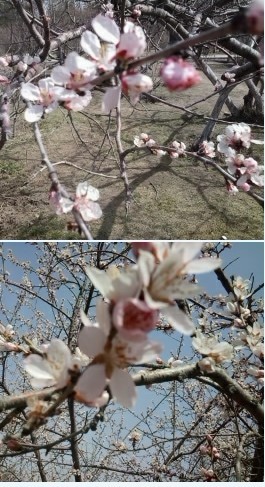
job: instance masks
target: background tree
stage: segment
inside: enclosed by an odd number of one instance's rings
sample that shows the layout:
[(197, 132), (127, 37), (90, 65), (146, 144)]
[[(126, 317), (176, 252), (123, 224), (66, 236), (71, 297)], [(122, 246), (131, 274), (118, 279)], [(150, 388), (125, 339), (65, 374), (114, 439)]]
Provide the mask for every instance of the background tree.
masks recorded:
[[(262, 481), (263, 421), (262, 399), (263, 391), (263, 352), (261, 323), (263, 312), (261, 275), (256, 276), (261, 266), (263, 244), (204, 244), (203, 256), (222, 256), (222, 266), (207, 276), (191, 276), (192, 282), (199, 280), (201, 288), (200, 294), (183, 301), (178, 301), (178, 307), (188, 313), (197, 330), (196, 340), (174, 331), (162, 314), (151, 336), (165, 346), (163, 352), (153, 361), (128, 368), (138, 389), (137, 402), (133, 408), (124, 408), (112, 400), (101, 408), (92, 408), (78, 402), (67, 388), (55, 393), (53, 387), (32, 390), (24, 365), (25, 355), (42, 352), (41, 345), (55, 338), (63, 341), (79, 359), (78, 337), (82, 324), (80, 317), (81, 308), (94, 321), (96, 300), (100, 295), (86, 275), (85, 268), (89, 265), (105, 270), (114, 265), (123, 271), (136, 261), (129, 244), (115, 243), (69, 243), (56, 243), (2, 244), (1, 265), (1, 383), (2, 397), (0, 402), (2, 439), (0, 455), (2, 481), (26, 480), (31, 481), (123, 481), (211, 481)], [(211, 357), (221, 361), (211, 371)], [(5, 351), (17, 347), (20, 352)]]

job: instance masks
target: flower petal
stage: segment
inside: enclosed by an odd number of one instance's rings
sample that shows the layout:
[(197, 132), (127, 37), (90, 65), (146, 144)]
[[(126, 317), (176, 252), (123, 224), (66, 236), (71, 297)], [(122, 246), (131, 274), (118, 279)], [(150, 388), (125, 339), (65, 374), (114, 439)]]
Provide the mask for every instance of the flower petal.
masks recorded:
[(76, 206), (79, 210), (81, 214), (84, 221), (88, 222), (99, 219), (102, 215), (102, 211), (100, 205), (91, 201), (90, 201), (85, 204), (81, 205), (80, 204)]
[(110, 382), (110, 388), (113, 395), (117, 400), (121, 404), (125, 407), (130, 408), (135, 404), (136, 398), (136, 389), (133, 381), (129, 373), (126, 371), (116, 368), (113, 373)]
[(38, 101), (40, 98), (40, 91), (38, 87), (31, 83), (22, 83), (21, 90), (21, 96), (25, 99), (31, 101)]
[(202, 258), (200, 259), (196, 259), (186, 265), (185, 270), (188, 274), (195, 274), (207, 272), (211, 271), (221, 266), (222, 261), (220, 260), (222, 259), (214, 258)]
[(100, 42), (97, 36), (93, 33), (89, 31), (86, 31), (82, 34), (80, 43), (83, 50), (93, 59), (98, 60), (100, 57), (100, 46), (101, 48)]
[(97, 321), (100, 325), (100, 327), (103, 331), (106, 336), (108, 336), (110, 332), (111, 326), (111, 318), (109, 304), (105, 302), (102, 298), (99, 298), (96, 303), (96, 315)]
[(108, 17), (101, 14), (99, 14), (93, 19), (91, 23), (93, 28), (96, 33), (102, 40), (107, 42), (110, 43), (116, 44), (119, 42), (120, 38), (120, 33), (119, 28), (116, 23), (115, 21)]
[(64, 85), (69, 81), (70, 75), (69, 69), (68, 69), (64, 66), (58, 66), (54, 67), (51, 73), (52, 80), (56, 83), (63, 85)]
[(118, 87), (108, 88), (106, 91), (103, 97), (102, 104), (102, 111), (105, 113), (109, 113), (110, 111), (118, 106), (119, 101), (121, 93), (121, 89), (120, 86), (116, 86)]
[(24, 116), (26, 121), (30, 123), (37, 122), (42, 118), (43, 112), (44, 110), (43, 105), (34, 105), (34, 106), (27, 108), (26, 108)]
[(98, 364), (94, 365), (90, 365), (84, 372), (78, 381), (76, 386), (74, 390), (77, 392), (77, 397), (79, 393), (83, 401), (91, 402), (99, 397), (103, 392), (106, 385), (105, 367), (104, 364)]
[(47, 361), (46, 361), (41, 357), (35, 354), (34, 354), (27, 357), (24, 361), (24, 367), (26, 371), (33, 377), (31, 380), (31, 384), (33, 388), (41, 388), (51, 386), (56, 384), (56, 380), (49, 365)]
[(101, 293), (103, 297), (108, 297), (109, 293), (113, 290), (112, 280), (111, 279), (105, 271), (98, 269), (94, 267), (87, 267), (86, 269), (86, 273), (89, 278), (96, 289), (98, 289), (100, 293)]
[(90, 185), (89, 184), (86, 180), (85, 182), (79, 183), (76, 190), (76, 195), (78, 198), (81, 197), (87, 197), (89, 200), (96, 201), (99, 199), (99, 190), (94, 187)]
[(155, 259), (153, 255), (149, 252), (140, 249), (139, 256), (137, 264), (139, 269), (139, 273), (141, 277), (143, 283), (146, 288), (149, 284), (151, 275), (155, 268)]
[(99, 354), (102, 353), (104, 346), (106, 342), (106, 336), (103, 330), (98, 327), (94, 326), (85, 326), (81, 331), (79, 335), (78, 344), (81, 351), (89, 357), (94, 357)]
[(175, 251), (180, 252), (182, 263), (186, 263), (191, 261), (200, 251), (202, 246), (202, 242), (190, 242), (186, 243), (176, 242), (172, 244), (172, 252)]
[(175, 329), (181, 333), (185, 335), (191, 335), (194, 331), (195, 329), (193, 324), (189, 317), (183, 312), (175, 306), (168, 306), (167, 308), (163, 308), (162, 313), (166, 318), (171, 326)]

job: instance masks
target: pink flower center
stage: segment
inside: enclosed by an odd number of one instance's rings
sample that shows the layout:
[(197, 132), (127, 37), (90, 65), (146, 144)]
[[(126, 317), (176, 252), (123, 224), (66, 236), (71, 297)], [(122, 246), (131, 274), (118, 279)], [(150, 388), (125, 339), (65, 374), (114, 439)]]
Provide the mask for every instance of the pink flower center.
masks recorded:
[(151, 309), (143, 302), (138, 299), (134, 298), (120, 301), (115, 305), (113, 312), (113, 317), (114, 323), (117, 328), (122, 329), (129, 331), (136, 330), (140, 330), (144, 332), (148, 332), (152, 330), (155, 326), (158, 321), (159, 314), (158, 310)]

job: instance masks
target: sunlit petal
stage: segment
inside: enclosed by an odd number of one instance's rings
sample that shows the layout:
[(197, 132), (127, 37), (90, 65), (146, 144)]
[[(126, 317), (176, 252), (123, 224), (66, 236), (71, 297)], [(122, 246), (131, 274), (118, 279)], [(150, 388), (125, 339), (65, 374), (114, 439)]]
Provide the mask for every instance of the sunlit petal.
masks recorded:
[(136, 389), (133, 381), (131, 377), (128, 372), (117, 368), (115, 369), (111, 378), (110, 384), (110, 388), (113, 395), (119, 403), (128, 408), (134, 406), (136, 399)]
[(110, 43), (117, 44), (119, 41), (120, 37), (120, 33), (119, 28), (114, 20), (106, 16), (99, 14), (93, 19), (91, 23), (93, 28), (96, 33), (102, 40)]
[(84, 372), (78, 381), (74, 389), (77, 393), (77, 395), (80, 394), (83, 399), (88, 402), (92, 401), (101, 396), (106, 385), (105, 368), (103, 364), (98, 364), (96, 365), (90, 365)]

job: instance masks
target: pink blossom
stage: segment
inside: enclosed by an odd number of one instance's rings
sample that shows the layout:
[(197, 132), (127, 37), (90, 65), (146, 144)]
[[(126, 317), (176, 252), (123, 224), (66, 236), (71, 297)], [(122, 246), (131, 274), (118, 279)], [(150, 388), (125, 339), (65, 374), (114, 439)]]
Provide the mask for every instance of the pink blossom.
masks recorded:
[(146, 48), (146, 41), (144, 32), (140, 26), (136, 25), (132, 22), (126, 21), (124, 28), (124, 32), (125, 33), (121, 34), (120, 41), (117, 47), (116, 58), (123, 60), (128, 60), (136, 58), (142, 55)]
[(245, 167), (245, 169), (244, 171), (240, 170), (242, 174), (246, 172), (249, 174), (256, 173), (258, 166), (258, 164), (256, 160), (255, 160), (251, 157), (244, 159), (244, 161), (243, 163)]
[(214, 372), (215, 370), (215, 362), (213, 358), (209, 357), (206, 357), (204, 358), (198, 362), (198, 365), (201, 371), (204, 372)]
[(209, 451), (209, 448), (207, 446), (203, 445), (202, 444), (199, 448), (201, 455), (208, 455)]
[(200, 152), (201, 152), (206, 156), (210, 158), (214, 158), (216, 154), (215, 151), (215, 147), (213, 142), (209, 142), (205, 140), (200, 145)]
[(250, 191), (250, 183), (256, 184), (258, 186), (263, 186), (264, 182), (263, 175), (260, 175), (261, 167), (259, 167), (257, 161), (250, 157), (245, 159), (244, 155), (236, 153), (236, 151), (230, 147), (227, 146), (226, 155), (227, 155), (226, 160), (228, 167), (228, 171), (233, 174), (237, 177), (237, 186), (246, 191)]
[(228, 148), (230, 146), (238, 150), (243, 147), (248, 148), (250, 147), (251, 139), (251, 128), (245, 123), (242, 122), (238, 124), (232, 124), (225, 128), (225, 134), (217, 136), (218, 145), (217, 146), (218, 151), (222, 153), (227, 154)]
[(236, 152), (235, 150), (230, 147), (228, 147), (225, 160), (227, 164), (228, 170), (231, 174), (235, 174), (239, 168), (243, 166), (244, 164), (245, 156)]
[(155, 250), (155, 244), (152, 242), (146, 242), (142, 241), (140, 242), (132, 242), (131, 245), (133, 251), (136, 257), (140, 256), (139, 255), (139, 250), (143, 250), (148, 251), (153, 253)]
[(11, 339), (15, 333), (15, 332), (12, 325), (9, 325), (5, 326), (0, 323), (0, 337), (1, 335), (6, 339)]
[(249, 33), (257, 35), (262, 35), (264, 31), (264, 1), (262, 0), (255, 0), (250, 6), (247, 12), (246, 17), (247, 24), (248, 30)]
[(9, 351), (7, 352), (14, 351), (18, 351), (19, 349), (18, 345), (7, 341), (2, 337), (0, 335), (0, 352), (5, 351)]
[(233, 354), (233, 346), (229, 343), (224, 341), (219, 343), (215, 337), (208, 337), (203, 335), (201, 331), (197, 330), (196, 335), (192, 340), (192, 344), (195, 349), (199, 351), (202, 355), (206, 355), (209, 358), (213, 359), (216, 364), (219, 364), (223, 362), (232, 360)]
[(216, 459), (220, 458), (221, 454), (220, 453), (216, 447), (214, 447), (210, 450), (209, 455), (213, 457), (213, 459), (218, 460)]
[(9, 84), (10, 82), (10, 80), (5, 76), (0, 75), (0, 84)]
[[(95, 61), (99, 69), (104, 71), (112, 69), (115, 65), (114, 60), (116, 49), (115, 45), (118, 43), (120, 36), (119, 29), (114, 20), (106, 16), (100, 14), (92, 20), (92, 26), (96, 33), (96, 35), (90, 31), (86, 31), (82, 34), (80, 44), (85, 53), (89, 55), (91, 59)], [(103, 42), (99, 42), (101, 38)]]
[(202, 467), (201, 472), (204, 476), (206, 479), (206, 481), (210, 481), (215, 478), (215, 475), (212, 469), (206, 470), (208, 469), (203, 468)]
[(162, 150), (157, 147), (159, 145), (153, 139), (149, 138), (146, 142), (145, 145), (149, 148), (152, 153), (153, 154), (159, 156), (159, 157), (165, 155), (166, 153), (166, 151)]
[(231, 181), (227, 180), (226, 183), (226, 188), (229, 194), (233, 196), (237, 194), (239, 190), (238, 190), (237, 186), (233, 183)]
[(201, 81), (201, 77), (198, 72), (193, 65), (186, 61), (180, 57), (176, 56), (173, 56), (165, 60), (160, 74), (166, 86), (170, 90), (184, 90), (190, 87), (195, 85)]
[(66, 386), (70, 378), (69, 369), (74, 368), (74, 363), (69, 349), (65, 343), (58, 339), (53, 339), (48, 346), (43, 347), (45, 354), (43, 357), (36, 354), (29, 355), (24, 361), (24, 369), (32, 376), (31, 383), (34, 388), (48, 387), (54, 385), (59, 388), (62, 388)]
[(235, 81), (235, 73), (233, 73), (225, 72), (223, 76), (224, 76), (224, 78), (228, 81), (226, 82), (234, 83)]
[(141, 9), (140, 11), (139, 6), (135, 6), (135, 7), (132, 11), (132, 17), (133, 17), (137, 18), (141, 16)]
[(122, 89), (125, 93), (129, 95), (132, 104), (136, 104), (139, 99), (141, 93), (151, 91), (153, 87), (153, 83), (151, 78), (139, 72), (126, 72), (121, 76), (122, 85)]
[(75, 52), (71, 52), (67, 57), (63, 66), (57, 66), (52, 70), (51, 75), (53, 82), (66, 88), (72, 90), (85, 90), (90, 88), (89, 82), (96, 76), (96, 67), (95, 63), (88, 60), (80, 56)]
[(141, 133), (140, 136), (135, 136), (134, 139), (134, 145), (138, 147), (142, 147), (146, 145), (146, 143), (149, 139), (150, 138), (148, 134), (144, 133)]
[(41, 60), (39, 56), (33, 56), (33, 57), (28, 54), (25, 54), (23, 58), (23, 62), (27, 64), (28, 66), (32, 66), (36, 64), (38, 64), (42, 61)]
[(62, 87), (56, 86), (53, 90), (59, 101), (67, 110), (71, 110), (76, 112), (84, 109), (90, 102), (92, 98), (91, 92), (88, 90), (79, 91), (79, 93), (73, 90), (69, 90)]
[(239, 178), (239, 180), (237, 182), (237, 186), (240, 187), (243, 191), (248, 192), (250, 190), (250, 186), (248, 182), (247, 184), (246, 178), (247, 180), (247, 176), (243, 176), (245, 177)]
[(87, 222), (98, 219), (102, 216), (102, 211), (98, 203), (94, 203), (99, 199), (99, 191), (87, 182), (83, 182), (78, 184), (76, 191), (75, 200), (72, 200), (63, 196), (55, 189), (51, 188), (50, 195), (50, 201), (55, 208), (56, 214), (60, 215), (71, 211), (75, 209), (80, 213), (84, 221)]
[(145, 338), (146, 334), (154, 329), (158, 321), (159, 315), (158, 311), (148, 307), (145, 302), (135, 298), (127, 298), (127, 299), (118, 301), (114, 307), (112, 316), (114, 325), (121, 335), (131, 340), (136, 340)]
[(56, 94), (54, 90), (54, 81), (50, 78), (46, 78), (39, 81), (37, 86), (29, 82), (27, 83), (22, 83), (21, 90), (21, 95), (24, 99), (34, 103), (34, 105), (30, 107), (26, 108), (25, 115), (25, 119), (30, 123), (39, 121), (44, 113), (49, 113), (54, 110), (58, 106), (58, 102)]
[(220, 264), (219, 260), (209, 258), (199, 259), (195, 259), (195, 255), (200, 251), (201, 244), (197, 242), (186, 244), (176, 242), (170, 247), (166, 245), (167, 253), (163, 252), (164, 257), (161, 262), (157, 263), (154, 255), (149, 252), (141, 251), (137, 263), (143, 284), (144, 298), (149, 307), (156, 309), (160, 309), (170, 325), (182, 333), (190, 335), (194, 330), (193, 324), (188, 316), (175, 306), (175, 299), (182, 299), (195, 293), (197, 289), (195, 285), (184, 279), (185, 274), (192, 274), (206, 272), (215, 268)]
[(25, 63), (25, 62), (21, 60), (21, 61), (18, 62), (16, 66), (17, 70), (22, 73), (25, 73), (27, 71), (28, 67), (27, 63)]
[(139, 135), (141, 136), (135, 136), (134, 141), (134, 145), (136, 145), (138, 147), (148, 147), (152, 153), (158, 156), (161, 156), (166, 154), (167, 152), (163, 150), (158, 148), (158, 144), (156, 143), (154, 139), (150, 138), (147, 134), (143, 133)]
[(135, 403), (136, 397), (136, 392), (134, 382), (130, 375), (125, 369), (128, 365), (140, 363), (154, 359), (157, 354), (161, 352), (161, 346), (157, 343), (151, 342), (146, 339), (136, 342), (125, 340), (118, 334), (113, 337), (110, 336), (110, 322), (91, 324), (88, 319), (84, 319), (84, 314), (82, 320), (85, 325), (79, 336), (79, 344), (80, 350), (88, 356), (93, 358), (91, 363), (79, 379), (75, 388), (76, 393), (82, 397), (86, 402), (92, 401), (101, 396), (106, 386), (109, 385), (112, 394), (124, 407), (131, 407)]
[[(117, 25), (110, 15), (106, 15), (98, 14), (92, 21), (92, 26), (96, 34), (96, 35), (89, 31), (85, 31), (82, 35), (81, 41), (81, 45), (85, 52), (93, 59), (97, 62), (99, 68), (105, 70), (110, 69), (114, 66), (112, 61), (116, 58), (122, 60), (126, 60), (133, 59), (142, 55), (146, 48), (146, 42), (145, 35), (142, 28), (129, 21), (125, 21), (124, 32), (120, 35), (119, 29)], [(103, 44), (101, 43), (99, 39), (103, 40)]]
[[(173, 141), (170, 147), (169, 156), (172, 158), (177, 158), (180, 156), (181, 156), (185, 155), (186, 147), (185, 143), (181, 142)], [(172, 147), (172, 151), (171, 149)]]

